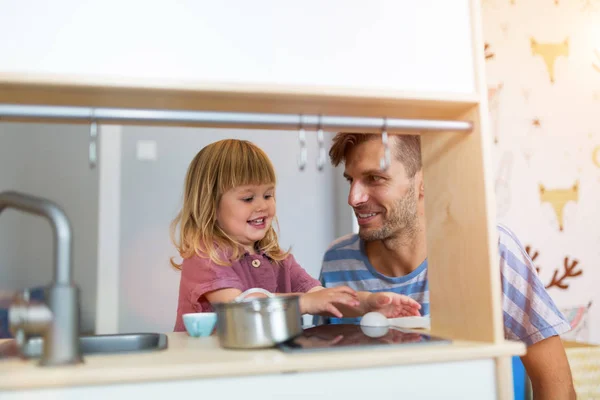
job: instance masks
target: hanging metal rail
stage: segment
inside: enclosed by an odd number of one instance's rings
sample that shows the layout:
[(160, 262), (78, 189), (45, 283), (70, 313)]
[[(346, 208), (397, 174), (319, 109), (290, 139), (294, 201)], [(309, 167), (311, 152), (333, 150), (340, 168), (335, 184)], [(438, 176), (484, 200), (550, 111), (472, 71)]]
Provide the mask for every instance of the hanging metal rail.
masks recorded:
[(312, 129), (336, 130), (353, 129), (400, 131), (472, 131), (472, 122), (465, 121), (410, 119), (313, 115), (257, 113), (224, 112), (214, 111), (192, 111), (106, 108), (30, 105), (0, 104), (0, 118), (77, 120), (86, 121), (142, 122), (165, 123), (194, 123), (217, 126), (222, 125), (228, 126), (253, 127), (269, 126), (276, 128), (299, 129), (297, 128)]
[(90, 122), (90, 135), (89, 158), (91, 168), (95, 167), (97, 159), (96, 148), (97, 124), (103, 122), (144, 122), (171, 124), (200, 124), (208, 126), (217, 126), (252, 128), (261, 128), (298, 129), (301, 151), (298, 163), (300, 171), (304, 170), (307, 162), (306, 141), (306, 129), (313, 129), (317, 131), (319, 142), (319, 154), (317, 165), (319, 170), (323, 169), (325, 162), (325, 151), (322, 136), (323, 130), (381, 131), (384, 154), (380, 164), (384, 171), (390, 166), (391, 158), (388, 143), (388, 131), (412, 132), (433, 131), (460, 131), (471, 132), (473, 125), (468, 121), (410, 119), (314, 115), (201, 111), (161, 110), (112, 108), (30, 105), (0, 104), (0, 118), (37, 119), (77, 120)]

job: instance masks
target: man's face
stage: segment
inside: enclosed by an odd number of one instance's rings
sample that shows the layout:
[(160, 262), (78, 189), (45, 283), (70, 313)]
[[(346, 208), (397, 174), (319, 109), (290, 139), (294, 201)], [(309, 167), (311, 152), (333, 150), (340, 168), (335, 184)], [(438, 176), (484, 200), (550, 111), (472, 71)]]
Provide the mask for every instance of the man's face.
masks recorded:
[[(375, 139), (367, 141), (355, 146), (346, 153), (345, 170), (344, 175), (350, 184), (348, 203), (354, 210), (359, 226), (359, 235), (364, 241), (383, 240), (397, 236), (411, 237), (415, 234), (418, 222), (419, 179), (409, 178), (403, 165), (392, 155), (391, 165), (385, 172), (380, 170), (380, 160), (384, 153), (382, 142)], [(395, 146), (396, 140), (392, 135), (389, 146)]]

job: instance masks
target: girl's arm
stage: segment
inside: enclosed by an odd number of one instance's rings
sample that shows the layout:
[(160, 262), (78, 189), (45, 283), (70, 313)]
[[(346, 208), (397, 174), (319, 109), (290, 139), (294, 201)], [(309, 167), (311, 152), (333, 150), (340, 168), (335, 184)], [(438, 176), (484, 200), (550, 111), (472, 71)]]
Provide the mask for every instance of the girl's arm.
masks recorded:
[[(320, 314), (324, 313), (341, 318), (343, 315), (337, 308), (342, 307), (348, 310), (358, 307), (360, 303), (354, 291), (347, 287), (340, 287), (328, 289), (321, 287), (316, 287), (307, 293), (273, 293), (274, 295), (283, 296), (287, 296), (296, 295), (300, 296), (300, 310), (302, 314)], [(205, 297), (211, 304), (218, 303), (231, 302), (242, 293), (239, 289), (231, 288), (225, 288), (205, 293)], [(261, 293), (253, 293), (246, 298), (251, 298), (256, 297), (263, 298), (268, 296)]]
[[(410, 297), (390, 292), (373, 293), (364, 291), (356, 292), (351, 288), (344, 286), (332, 288), (325, 288), (321, 286), (316, 286), (306, 293), (273, 293), (281, 296), (300, 295), (300, 309), (302, 314), (322, 315), (343, 318), (360, 317), (368, 312), (375, 311), (379, 312), (390, 318), (406, 316), (419, 316), (420, 305)], [(212, 304), (216, 303), (231, 302), (242, 293), (239, 289), (227, 288), (213, 291), (205, 294), (206, 299)], [(247, 297), (267, 297), (263, 294), (255, 293)]]
[[(225, 303), (234, 301), (236, 297), (243, 293), (241, 290), (234, 288), (225, 288), (209, 292), (205, 294), (206, 299), (212, 304), (217, 303)], [(263, 298), (268, 297), (264, 294), (260, 293), (252, 293), (245, 298)], [(302, 295), (302, 293), (272, 293), (275, 295), (279, 296)]]
[(232, 288), (225, 288), (209, 292), (204, 295), (207, 300), (212, 304), (217, 303), (222, 303), (231, 302), (238, 296), (243, 292), (238, 289)]

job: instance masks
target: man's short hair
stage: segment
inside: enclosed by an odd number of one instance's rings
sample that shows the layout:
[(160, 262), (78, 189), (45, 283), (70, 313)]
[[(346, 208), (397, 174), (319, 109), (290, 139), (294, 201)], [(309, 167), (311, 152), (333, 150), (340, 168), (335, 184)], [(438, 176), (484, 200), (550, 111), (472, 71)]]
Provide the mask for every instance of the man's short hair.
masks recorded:
[[(403, 164), (409, 177), (411, 178), (422, 168), (421, 147), (420, 135), (390, 135), (389, 139), (390, 149), (397, 160)], [(376, 134), (339, 132), (333, 139), (333, 143), (329, 152), (330, 159), (333, 166), (337, 166), (342, 163), (345, 163), (347, 152), (354, 147), (369, 140), (381, 140), (381, 135)]]

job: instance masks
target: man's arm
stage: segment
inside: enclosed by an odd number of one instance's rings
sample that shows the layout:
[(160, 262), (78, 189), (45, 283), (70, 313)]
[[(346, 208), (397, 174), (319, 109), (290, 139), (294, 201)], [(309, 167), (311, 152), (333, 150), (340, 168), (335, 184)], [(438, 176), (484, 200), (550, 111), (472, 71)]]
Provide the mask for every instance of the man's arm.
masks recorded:
[(559, 336), (552, 336), (527, 347), (527, 354), (521, 358), (532, 385), (534, 400), (544, 400), (548, 399), (567, 400), (576, 399), (576, 395), (573, 384), (570, 366), (561, 340)]
[[(310, 304), (311, 296), (318, 296), (327, 292), (329, 293), (321, 298), (315, 297), (315, 301), (322, 301), (327, 298), (332, 303), (333, 309), (328, 308), (321, 311), (327, 316), (334, 316), (340, 318), (351, 318), (360, 317), (371, 311), (377, 311), (389, 318), (409, 316), (420, 316), (419, 310), (421, 307), (419, 303), (407, 296), (391, 292), (381, 292), (373, 293), (365, 291), (360, 291), (356, 292), (352, 291), (357, 302), (352, 304), (339, 295), (345, 293), (349, 290), (353, 290), (348, 287), (340, 286), (333, 288), (324, 288), (319, 286), (312, 289), (301, 297), (301, 303)], [(332, 311), (340, 311), (341, 315), (335, 315)], [(315, 309), (314, 305), (311, 309)]]
[(506, 339), (523, 341), (527, 346), (527, 354), (521, 359), (531, 380), (535, 400), (554, 399), (570, 399), (575, 398), (570, 368), (560, 336), (571, 329), (570, 324), (558, 308), (544, 286), (538, 275), (533, 262), (512, 231), (505, 227), (498, 225), (499, 238), (498, 242), (503, 293), (503, 309)]

